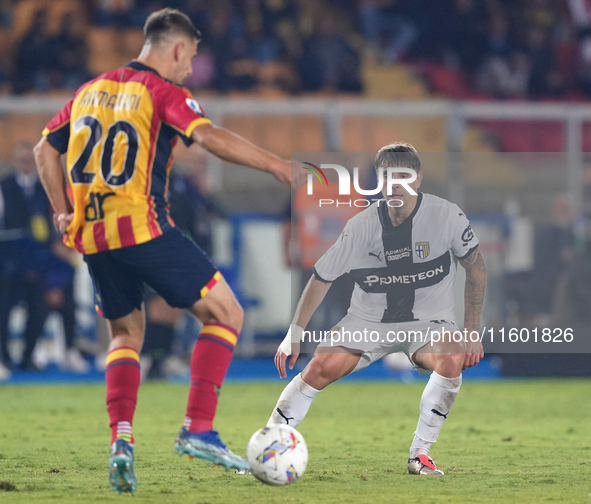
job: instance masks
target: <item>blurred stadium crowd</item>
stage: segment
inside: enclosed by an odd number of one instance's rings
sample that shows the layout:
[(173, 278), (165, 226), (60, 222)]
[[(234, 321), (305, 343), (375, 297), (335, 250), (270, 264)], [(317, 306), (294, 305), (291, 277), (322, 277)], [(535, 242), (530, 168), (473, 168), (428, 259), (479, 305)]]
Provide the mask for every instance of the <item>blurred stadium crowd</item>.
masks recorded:
[[(580, 99), (591, 93), (591, 7), (586, 0), (171, 0), (97, 0), (81, 1), (3, 0), (1, 4), (1, 22), (10, 55), (2, 61), (5, 90), (18, 93), (59, 88), (73, 89), (103, 68), (93, 68), (88, 59), (104, 39), (92, 33), (111, 28), (129, 33), (140, 30), (149, 13), (165, 6), (178, 7), (188, 14), (204, 35), (188, 87), (223, 92), (252, 90), (263, 85), (281, 93), (320, 92), (367, 93), (367, 68), (373, 63), (388, 66), (401, 62), (411, 65), (433, 91), (456, 98), (559, 98)], [(60, 19), (49, 19), (51, 13), (59, 3)]]

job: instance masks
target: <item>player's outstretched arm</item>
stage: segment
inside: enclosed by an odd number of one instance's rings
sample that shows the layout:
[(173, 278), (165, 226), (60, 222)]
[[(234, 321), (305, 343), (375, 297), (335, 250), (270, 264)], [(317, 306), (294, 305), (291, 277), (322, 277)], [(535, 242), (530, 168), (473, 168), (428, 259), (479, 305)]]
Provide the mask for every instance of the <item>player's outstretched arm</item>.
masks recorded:
[(242, 137), (224, 128), (215, 126), (211, 124), (203, 124), (196, 127), (191, 135), (193, 140), (208, 151), (222, 159), (236, 164), (243, 165), (273, 174), (281, 182), (296, 186), (303, 182), (304, 170), (294, 169), (294, 178), (292, 175), (291, 162), (280, 157), (253, 144)]
[(323, 282), (312, 276), (310, 280), (304, 289), (297, 306), (293, 320), (288, 334), (279, 347), (276, 353), (275, 360), (275, 364), (279, 372), (280, 378), (284, 378), (287, 376), (286, 369), (287, 356), (292, 355), (288, 367), (292, 370), (300, 353), (300, 342), (303, 331), (309, 322), (312, 316), (326, 295), (332, 283)]
[(73, 217), (73, 207), (68, 196), (66, 188), (66, 182), (61, 161), (61, 154), (44, 136), (34, 148), (34, 153), (39, 176), (54, 210), (54, 224), (59, 232), (64, 233), (66, 229)]
[[(464, 299), (465, 304), (464, 327), (468, 335), (473, 331), (480, 332), (480, 323), (486, 287), (486, 282), (487, 276), (485, 264), (479, 248), (476, 248), (471, 254), (460, 262), (466, 271), (466, 275)], [(469, 339), (467, 345), (467, 352), (464, 364), (464, 369), (476, 365), (484, 356), (483, 347), (481, 341), (473, 342)]]

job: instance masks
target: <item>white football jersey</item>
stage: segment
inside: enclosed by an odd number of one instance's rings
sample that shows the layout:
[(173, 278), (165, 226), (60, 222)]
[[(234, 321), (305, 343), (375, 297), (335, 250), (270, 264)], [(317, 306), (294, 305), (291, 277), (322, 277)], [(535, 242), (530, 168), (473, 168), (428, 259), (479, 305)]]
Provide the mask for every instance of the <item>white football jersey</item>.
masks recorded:
[(443, 320), (455, 323), (453, 286), (458, 260), (465, 258), (477, 248), (478, 242), (466, 216), (458, 206), (446, 200), (430, 194), (419, 193), (416, 206), (411, 215), (400, 225), (394, 227), (388, 216), (386, 200), (379, 200), (349, 220), (336, 242), (315, 264), (314, 273), (317, 279), (330, 283), (346, 272), (356, 281), (348, 313), (370, 322), (403, 322), (417, 320)]

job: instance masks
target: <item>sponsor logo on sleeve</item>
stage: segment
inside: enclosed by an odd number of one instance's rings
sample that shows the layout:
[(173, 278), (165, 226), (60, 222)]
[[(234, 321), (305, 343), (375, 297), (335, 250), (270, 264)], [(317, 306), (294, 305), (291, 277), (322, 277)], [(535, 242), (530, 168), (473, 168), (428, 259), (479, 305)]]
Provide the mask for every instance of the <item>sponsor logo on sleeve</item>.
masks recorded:
[(186, 98), (186, 103), (188, 107), (196, 113), (202, 115), (203, 115), (202, 109), (196, 100), (190, 98)]
[(462, 241), (464, 246), (469, 244), (468, 243), (474, 238), (474, 234), (473, 232), (470, 223), (463, 232), (461, 238)]

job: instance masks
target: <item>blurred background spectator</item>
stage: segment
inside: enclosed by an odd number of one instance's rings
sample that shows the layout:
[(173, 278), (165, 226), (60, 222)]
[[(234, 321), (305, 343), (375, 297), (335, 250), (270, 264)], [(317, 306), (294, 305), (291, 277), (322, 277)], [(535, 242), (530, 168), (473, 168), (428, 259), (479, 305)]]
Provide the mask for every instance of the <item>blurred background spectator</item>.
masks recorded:
[(391, 64), (401, 60), (408, 52), (418, 35), (418, 30), (408, 12), (411, 2), (403, 0), (363, 0), (360, 6), (361, 21), (364, 35), (368, 43), (384, 62)]
[(87, 66), (89, 52), (87, 43), (82, 33), (82, 25), (79, 18), (72, 12), (66, 12), (62, 18), (59, 32), (48, 41), (48, 49), (52, 60), (50, 71), (54, 73), (53, 80), (55, 87), (64, 88), (73, 91), (92, 78)]
[(0, 210), (0, 224), (4, 237), (0, 244), (0, 254), (3, 264), (0, 283), (0, 345), (3, 364), (10, 370), (14, 365), (8, 350), (9, 328), (9, 318), (12, 308), (23, 299), (26, 303), (27, 315), (26, 324), (23, 335), (24, 345), (20, 366), (24, 370), (38, 370), (32, 358), (37, 341), (42, 334), (47, 314), (47, 308), (44, 301), (45, 283), (46, 278), (43, 263), (52, 241), (52, 220), (49, 203), (44, 190), (38, 178), (31, 143), (21, 142), (15, 146), (12, 157), (13, 172), (0, 182), (2, 204)]
[(37, 175), (31, 142), (22, 141), (15, 146), (12, 157), (13, 173), (0, 180), (0, 353), (3, 365), (10, 370), (15, 366), (9, 350), (10, 327), (9, 322), (12, 309), (24, 301), (27, 313), (25, 327), (22, 335), (23, 347), (19, 368), (23, 370), (39, 370), (38, 366), (32, 358), (37, 342), (42, 335), (47, 317), (51, 311), (56, 311), (62, 317), (66, 351), (60, 367), (65, 370), (87, 373), (89, 366), (76, 347), (76, 304), (74, 296), (74, 265), (78, 258), (78, 253), (65, 246), (53, 229), (51, 207)]
[(15, 93), (24, 93), (34, 89), (42, 91), (46, 91), (50, 88), (49, 71), (50, 56), (49, 47), (50, 36), (47, 29), (47, 10), (40, 10), (35, 13), (29, 28), (18, 45), (15, 56), (15, 68), (13, 88)]

